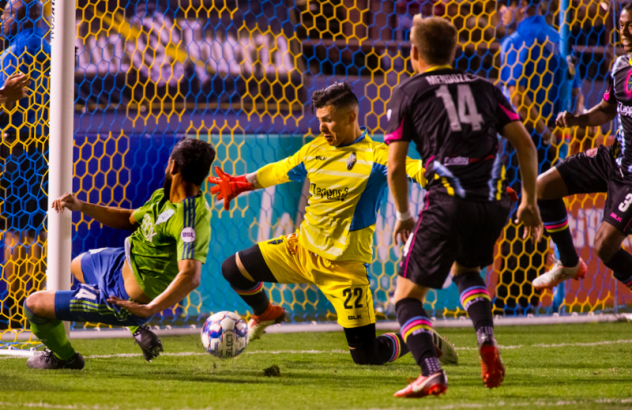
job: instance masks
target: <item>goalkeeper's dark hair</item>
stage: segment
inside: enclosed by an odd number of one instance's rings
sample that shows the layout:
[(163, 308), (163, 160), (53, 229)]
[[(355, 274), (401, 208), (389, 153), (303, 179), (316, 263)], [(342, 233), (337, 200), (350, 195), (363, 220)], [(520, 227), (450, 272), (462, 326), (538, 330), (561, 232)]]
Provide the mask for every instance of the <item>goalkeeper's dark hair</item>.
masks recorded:
[(347, 82), (337, 82), (327, 88), (315, 91), (312, 96), (312, 112), (320, 108), (331, 105), (336, 108), (345, 107), (358, 107), (359, 103), (357, 98), (352, 89), (351, 85)]
[(620, 8), (620, 12), (627, 11), (628, 11), (632, 10), (632, 1), (628, 1), (622, 4), (621, 4)]
[(170, 159), (175, 161), (181, 173), (184, 180), (200, 186), (209, 174), (211, 166), (215, 158), (216, 153), (211, 144), (197, 139), (186, 138), (176, 144), (171, 153)]

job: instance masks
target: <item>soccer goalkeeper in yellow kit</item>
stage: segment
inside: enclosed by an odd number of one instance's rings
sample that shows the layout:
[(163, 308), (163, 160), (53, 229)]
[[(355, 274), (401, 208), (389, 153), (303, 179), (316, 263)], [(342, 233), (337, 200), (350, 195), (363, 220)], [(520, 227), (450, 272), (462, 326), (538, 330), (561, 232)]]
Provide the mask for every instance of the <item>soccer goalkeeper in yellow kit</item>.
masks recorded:
[[(339, 323), (344, 329), (354, 362), (358, 364), (372, 364), (379, 365), (395, 360), (409, 351), (399, 334), (385, 334), (376, 338), (375, 315), (367, 268), (372, 260), (373, 237), (378, 210), (387, 186), (387, 168), (388, 148), (385, 144), (373, 141), (358, 123), (358, 100), (347, 83), (337, 83), (314, 93), (312, 99), (322, 135), (304, 146), (293, 156), (265, 166), (253, 173), (236, 177), (229, 176), (216, 167), (219, 178), (210, 177), (209, 181), (217, 185), (210, 190), (224, 200), (224, 209), (229, 209), (230, 201), (243, 192), (308, 178), (310, 183), (310, 195), (304, 221), (296, 233), (260, 243), (227, 258), (222, 265), (222, 273), (231, 286), (255, 312), (249, 324), (250, 341), (259, 338), (266, 326), (284, 321), (286, 310), (270, 303), (262, 282), (315, 284), (334, 306)], [(435, 341), (438, 355), (448, 362), (456, 362), (456, 354), (450, 344), (436, 334)], [(406, 167), (409, 178), (425, 186), (424, 171), (421, 161), (408, 159)]]

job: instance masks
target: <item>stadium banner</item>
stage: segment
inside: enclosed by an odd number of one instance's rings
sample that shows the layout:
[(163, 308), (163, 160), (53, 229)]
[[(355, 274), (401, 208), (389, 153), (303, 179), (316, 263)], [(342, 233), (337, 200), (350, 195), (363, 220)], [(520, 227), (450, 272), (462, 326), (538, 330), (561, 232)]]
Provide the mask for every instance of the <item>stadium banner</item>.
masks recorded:
[[(195, 0), (127, 3), (123, 8), (119, 2), (79, 0), (77, 9), (76, 68), (75, 74), (79, 91), (75, 106), (86, 111), (141, 107), (146, 110), (154, 105), (169, 106), (176, 110), (226, 107), (234, 103), (263, 104), (255, 98), (244, 102), (245, 94), (285, 101), (282, 108), (288, 108), (288, 103), (306, 101), (299, 63), (300, 47), (292, 24), (281, 24), (295, 19), (296, 11), (279, 7), (281, 1), (252, 1), (239, 3), (235, 1), (215, 1), (209, 5)], [(260, 14), (275, 15), (273, 19), (254, 18)]]

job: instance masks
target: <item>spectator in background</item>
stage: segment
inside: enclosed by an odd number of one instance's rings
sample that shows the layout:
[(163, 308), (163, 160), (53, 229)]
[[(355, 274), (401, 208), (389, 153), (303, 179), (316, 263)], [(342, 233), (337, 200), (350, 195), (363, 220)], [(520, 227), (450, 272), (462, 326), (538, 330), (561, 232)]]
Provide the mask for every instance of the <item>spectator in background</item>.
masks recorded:
[[(555, 139), (546, 124), (554, 122), (558, 113), (567, 110), (571, 112), (583, 111), (583, 97), (581, 93), (581, 83), (568, 49), (566, 54), (560, 50), (560, 34), (546, 23), (545, 18), (538, 13), (540, 0), (522, 0), (520, 4), (515, 2), (504, 8), (503, 22), (508, 26), (517, 24), (515, 31), (501, 42), (501, 81), (506, 95), (520, 116), (538, 149), (539, 173), (546, 171), (558, 157), (558, 149)], [(517, 225), (510, 223), (501, 242), (502, 264), (497, 293), (496, 307), (508, 313), (525, 313), (539, 305), (539, 295), (534, 292), (530, 282), (544, 272), (549, 241), (543, 241), (536, 245), (520, 238)], [(514, 148), (505, 143), (505, 154), (509, 157), (507, 173), (508, 184), (517, 192), (521, 192), (517, 160)], [(568, 59), (563, 56), (569, 54)]]
[(0, 317), (0, 327), (26, 327), (26, 322), (22, 310), (22, 303), (29, 293), (39, 289), (44, 276), (43, 248), (46, 239), (43, 224), (47, 206), (45, 179), (47, 168), (49, 101), (49, 89), (48, 76), (51, 48), (45, 37), (45, 31), (37, 27), (42, 15), (42, 5), (36, 0), (8, 0), (0, 19), (2, 36), (6, 47), (0, 56), (0, 84), (7, 84), (18, 72), (27, 75), (32, 81), (32, 93), (16, 103), (5, 103), (0, 118), (0, 128), (2, 132), (2, 141), (0, 145), (1, 166), (0, 186), (3, 203), (0, 224), (4, 249), (4, 265), (2, 275), (7, 287), (0, 296), (3, 301)]

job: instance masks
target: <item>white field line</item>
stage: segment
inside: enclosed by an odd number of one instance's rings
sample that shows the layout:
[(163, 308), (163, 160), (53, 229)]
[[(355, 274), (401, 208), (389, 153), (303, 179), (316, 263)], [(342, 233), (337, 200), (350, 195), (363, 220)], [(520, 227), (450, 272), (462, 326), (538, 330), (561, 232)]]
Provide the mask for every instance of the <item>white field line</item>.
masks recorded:
[[(587, 343), (580, 342), (574, 343), (547, 344), (498, 346), (502, 350), (509, 350), (525, 348), (548, 348), (571, 347), (586, 347), (619, 344), (632, 344), (632, 339), (607, 341)], [(277, 351), (247, 351), (243, 353), (249, 355), (260, 354), (349, 354), (348, 350), (279, 350)], [(86, 356), (87, 359), (108, 358), (115, 358), (138, 357), (143, 356), (139, 353), (123, 353), (121, 354), (97, 355)], [(190, 356), (209, 355), (205, 352), (188, 352), (168, 353), (161, 353), (161, 356)], [(4, 356), (0, 356), (0, 360), (9, 359), (22, 359), (25, 357)], [(455, 350), (478, 350), (474, 347), (456, 347)]]
[[(613, 399), (604, 398), (593, 400), (564, 400), (552, 401), (538, 400), (526, 402), (506, 402), (502, 401), (482, 403), (468, 403), (438, 406), (417, 407), (421, 410), (448, 410), (471, 409), (499, 408), (548, 407), (564, 407), (581, 405), (586, 404), (628, 404), (632, 403), (632, 399)], [(73, 410), (121, 410), (120, 406), (88, 405), (81, 404), (63, 405), (59, 405), (42, 402), (32, 402), (20, 403), (4, 402), (0, 401), (0, 407), (8, 407), (12, 409), (21, 408), (37, 408), (50, 409)], [(179, 410), (213, 410), (212, 406), (200, 409), (195, 409), (186, 407)], [(155, 407), (149, 408), (137, 408), (133, 410), (163, 410), (163, 408)], [(388, 409), (371, 409), (374, 410), (390, 410)]]

